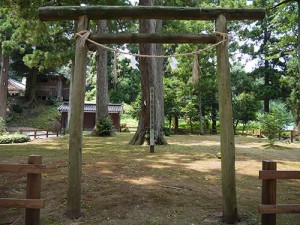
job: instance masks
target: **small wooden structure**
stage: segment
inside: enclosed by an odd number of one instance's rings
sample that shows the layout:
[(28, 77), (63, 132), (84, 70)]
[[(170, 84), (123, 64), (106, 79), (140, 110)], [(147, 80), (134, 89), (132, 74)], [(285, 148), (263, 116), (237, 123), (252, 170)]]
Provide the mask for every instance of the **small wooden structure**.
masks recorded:
[(69, 100), (69, 86), (70, 84), (68, 79), (64, 77), (64, 75), (60, 73), (52, 72), (48, 72), (50, 73), (42, 74), (38, 75), (36, 85), (36, 94), (37, 98), (44, 100), (51, 98), (54, 98), (60, 101), (65, 101)]
[(28, 158), (28, 164), (14, 164), (16, 165), (8, 164), (0, 164), (0, 172), (27, 173), (27, 178), (26, 199), (0, 198), (0, 208), (26, 208), (25, 221), (25, 225), (39, 225), (40, 221), (40, 209), (45, 207), (45, 199), (40, 199), (41, 195), (41, 175), (45, 170), (45, 166), (42, 165), (42, 156), (36, 155), (30, 155)]
[[(86, 130), (91, 130), (95, 127), (96, 121), (96, 104), (94, 103), (85, 103), (84, 106), (84, 110), (83, 129)], [(111, 118), (113, 123), (114, 131), (120, 131), (121, 126), (120, 125), (120, 113), (121, 115), (123, 109), (122, 104), (109, 104), (108, 107), (108, 112)], [(61, 127), (63, 130), (66, 126), (68, 118), (69, 107), (69, 103), (65, 102), (60, 107), (59, 105), (58, 110), (61, 114)]]
[(259, 178), (262, 179), (262, 204), (258, 206), (258, 210), (261, 215), (261, 225), (276, 225), (276, 214), (283, 213), (300, 213), (300, 204), (276, 204), (277, 184), (277, 179), (300, 179), (300, 171), (277, 171), (277, 163), (272, 161), (264, 160), (262, 166), (264, 170), (259, 171)]

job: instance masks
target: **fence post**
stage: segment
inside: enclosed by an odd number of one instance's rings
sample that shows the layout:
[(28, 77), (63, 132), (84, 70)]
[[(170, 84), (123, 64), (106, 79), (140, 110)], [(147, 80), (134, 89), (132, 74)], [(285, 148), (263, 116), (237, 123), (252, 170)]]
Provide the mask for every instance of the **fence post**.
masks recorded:
[[(276, 204), (276, 194), (277, 180), (275, 179), (263, 179), (262, 182), (262, 204), (265, 205)], [(264, 225), (276, 225), (276, 214), (262, 214), (261, 217), (261, 224)], [(272, 161), (266, 160), (264, 160), (262, 166), (263, 168), (261, 169), (266, 170), (277, 170), (277, 163)]]
[(36, 139), (37, 134), (37, 130), (34, 130), (34, 138)]
[(46, 130), (46, 136), (48, 139), (48, 130)]
[[(28, 172), (27, 177), (26, 200), (27, 199), (40, 199), (41, 195), (41, 174), (35, 174), (29, 173)], [(40, 209), (26, 209), (25, 220), (25, 225), (39, 225), (40, 221)], [(36, 164), (41, 165), (42, 163), (42, 156), (38, 155), (30, 155), (28, 158), (28, 164)]]

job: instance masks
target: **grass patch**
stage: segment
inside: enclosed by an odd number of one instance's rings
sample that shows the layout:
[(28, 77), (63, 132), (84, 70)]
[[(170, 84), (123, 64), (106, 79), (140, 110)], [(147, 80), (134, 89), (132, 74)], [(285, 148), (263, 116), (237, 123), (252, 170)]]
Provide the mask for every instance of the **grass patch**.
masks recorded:
[[(163, 225), (167, 224), (182, 225), (198, 224), (203, 225), (221, 224), (222, 201), (221, 196), (221, 177), (220, 173), (221, 161), (215, 157), (207, 157), (220, 151), (220, 137), (215, 135), (210, 136), (190, 135), (173, 135), (167, 138), (169, 146), (155, 146), (155, 154), (149, 154), (149, 146), (133, 146), (128, 144), (133, 134), (129, 133), (119, 133), (111, 137), (98, 137), (84, 135), (82, 167), (82, 205), (83, 217), (75, 221), (70, 221), (65, 217), (68, 161), (68, 137), (41, 139), (22, 144), (0, 145), (1, 163), (26, 163), (28, 154), (39, 154), (43, 156), (43, 164), (47, 166), (47, 173), (43, 174), (42, 183), (42, 197), (46, 199), (46, 208), (41, 210), (41, 225), (62, 225), (76, 224), (98, 225), (119, 224), (134, 225), (147, 224)], [(275, 151), (271, 149), (264, 149), (265, 140), (242, 136), (236, 136), (236, 176), (238, 207), (242, 220), (240, 224), (247, 225), (258, 224), (260, 216), (256, 210), (261, 198), (261, 182), (258, 178), (258, 172), (261, 168), (262, 160), (268, 159), (278, 161), (278, 170), (300, 170), (300, 144), (281, 144), (289, 148), (283, 151)], [(16, 174), (0, 174), (0, 197), (25, 197), (25, 177)], [(278, 201), (282, 203), (298, 203), (300, 182), (291, 180), (287, 182), (279, 182)], [(19, 224), (23, 224), (24, 210), (6, 209), (0, 209), (1, 223), (10, 223), (19, 219)], [(278, 219), (278, 224), (298, 225), (300, 215), (289, 215)]]

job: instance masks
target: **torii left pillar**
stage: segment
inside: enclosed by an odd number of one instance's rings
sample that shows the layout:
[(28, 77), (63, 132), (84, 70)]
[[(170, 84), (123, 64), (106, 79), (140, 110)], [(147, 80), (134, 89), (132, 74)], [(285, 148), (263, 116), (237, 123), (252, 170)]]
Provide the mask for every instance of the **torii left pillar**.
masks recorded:
[[(80, 38), (77, 38), (76, 43), (75, 61), (74, 74), (72, 82), (72, 94), (70, 97), (70, 108), (69, 112), (70, 114), (69, 133), (71, 138), (69, 140), (69, 156), (68, 177), (67, 200), (67, 216), (72, 219), (75, 219), (81, 217), (81, 181), (82, 148), (82, 139), (83, 124), (84, 108), (85, 86), (86, 78), (87, 56), (88, 49), (85, 43), (82, 45)], [(78, 19), (78, 23), (77, 32), (83, 31), (88, 29), (88, 20), (87, 16), (80, 16)]]

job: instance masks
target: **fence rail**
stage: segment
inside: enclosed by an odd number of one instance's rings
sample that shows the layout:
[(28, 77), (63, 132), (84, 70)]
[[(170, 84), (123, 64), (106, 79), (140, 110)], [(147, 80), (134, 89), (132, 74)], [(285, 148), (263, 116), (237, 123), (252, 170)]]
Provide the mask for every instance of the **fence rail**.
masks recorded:
[(17, 130), (7, 130), (4, 132), (13, 133), (17, 133), (17, 132), (22, 134), (25, 133), (29, 136), (32, 137), (36, 138), (40, 136), (46, 136), (47, 138), (52, 135), (56, 135), (54, 136), (58, 137), (60, 132), (58, 131), (60, 130), (55, 131), (39, 129), (19, 129)]
[(0, 199), (0, 208), (26, 208), (25, 217), (25, 225), (39, 225), (40, 221), (40, 209), (45, 207), (45, 199), (40, 199), (41, 195), (41, 174), (45, 171), (46, 167), (42, 165), (42, 156), (38, 155), (30, 155), (28, 158), (28, 164), (0, 164), (0, 173), (12, 172), (15, 173), (27, 173), (26, 199), (1, 198)]
[(285, 213), (300, 213), (300, 204), (276, 204), (277, 184), (277, 179), (300, 179), (300, 171), (277, 171), (277, 163), (272, 161), (264, 160), (262, 166), (263, 170), (259, 171), (259, 178), (262, 179), (262, 204), (258, 206), (258, 210), (261, 215), (261, 225), (276, 225), (276, 214)]

